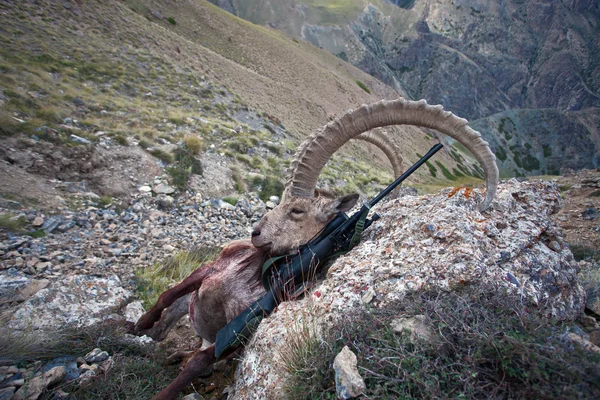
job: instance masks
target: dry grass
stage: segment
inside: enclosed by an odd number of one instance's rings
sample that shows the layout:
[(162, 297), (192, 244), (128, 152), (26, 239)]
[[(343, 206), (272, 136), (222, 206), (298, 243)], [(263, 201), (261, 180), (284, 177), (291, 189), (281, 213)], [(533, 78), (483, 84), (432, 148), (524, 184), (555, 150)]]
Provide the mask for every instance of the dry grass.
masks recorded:
[(194, 135), (186, 135), (183, 140), (185, 148), (194, 156), (198, 155), (202, 150), (203, 152), (204, 145), (201, 139), (198, 137)]
[[(357, 354), (359, 371), (366, 382), (367, 398), (395, 398), (412, 399), (435, 398), (490, 399), (506, 398), (517, 399), (543, 398), (548, 399), (579, 398), (597, 398), (600, 394), (600, 371), (597, 367), (600, 356), (575, 346), (564, 338), (567, 327), (540, 316), (535, 304), (523, 304), (523, 299), (498, 287), (467, 287), (461, 292), (448, 293), (437, 290), (412, 293), (400, 301), (379, 309), (368, 309), (348, 314), (323, 336), (329, 346), (321, 346), (319, 352), (308, 351), (315, 345), (309, 340), (304, 340), (308, 349), (294, 352), (307, 355), (297, 358), (286, 390), (293, 399), (325, 399), (334, 398), (332, 363), (335, 356), (346, 344)], [(436, 344), (412, 338), (409, 333), (394, 333), (390, 326), (394, 318), (424, 314), (439, 335)]]

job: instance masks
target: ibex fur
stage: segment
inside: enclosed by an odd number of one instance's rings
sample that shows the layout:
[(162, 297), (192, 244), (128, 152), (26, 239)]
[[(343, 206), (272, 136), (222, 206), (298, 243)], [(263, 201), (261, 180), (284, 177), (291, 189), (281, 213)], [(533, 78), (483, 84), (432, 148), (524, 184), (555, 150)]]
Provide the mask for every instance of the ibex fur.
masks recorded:
[[(290, 166), (290, 176), (283, 194), (281, 204), (267, 213), (253, 229), (251, 240), (235, 241), (226, 246), (214, 262), (201, 267), (175, 287), (163, 293), (154, 307), (137, 322), (134, 330), (139, 334), (148, 333), (158, 336), (165, 335), (166, 329), (151, 328), (160, 318), (166, 325), (177, 319), (162, 311), (171, 306), (175, 313), (181, 313), (184, 296), (193, 293), (189, 302), (189, 313), (195, 330), (206, 342), (214, 343), (217, 332), (250, 304), (264, 294), (260, 278), (262, 264), (269, 256), (290, 253), (308, 241), (324, 227), (339, 212), (348, 210), (358, 201), (358, 194), (353, 194), (334, 199), (314, 195), (318, 176), (328, 160), (346, 142), (370, 130), (383, 126), (408, 124), (435, 129), (452, 137), (469, 149), (481, 164), (486, 175), (486, 195), (480, 209), (486, 209), (493, 199), (498, 181), (498, 172), (494, 155), (478, 133), (467, 126), (467, 121), (443, 110), (442, 106), (430, 106), (424, 101), (417, 102), (398, 99), (393, 101), (383, 101), (348, 112), (336, 120), (331, 122), (307, 139), (299, 148)], [(178, 377), (153, 399), (160, 400), (173, 398), (205, 368), (215, 361), (214, 344), (194, 354)]]

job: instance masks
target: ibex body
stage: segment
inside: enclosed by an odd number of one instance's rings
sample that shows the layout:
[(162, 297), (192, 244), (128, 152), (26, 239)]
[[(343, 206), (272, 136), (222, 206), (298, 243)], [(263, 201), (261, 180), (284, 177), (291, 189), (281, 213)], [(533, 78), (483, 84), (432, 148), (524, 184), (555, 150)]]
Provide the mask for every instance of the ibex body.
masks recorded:
[[(481, 164), (486, 175), (487, 185), (486, 196), (480, 208), (488, 207), (494, 196), (498, 180), (498, 170), (495, 163), (495, 156), (477, 132), (469, 128), (466, 121), (446, 111), (440, 106), (430, 106), (424, 101), (416, 102), (399, 99), (392, 101), (383, 101), (351, 111), (327, 125), (305, 141), (298, 150), (291, 165), (290, 177), (283, 194), (281, 204), (266, 214), (254, 228), (251, 240), (236, 241), (226, 246), (214, 262), (201, 267), (178, 285), (162, 294), (155, 306), (144, 315), (136, 325), (136, 333), (148, 333), (155, 337), (160, 337), (166, 334), (165, 326), (174, 323), (185, 310), (186, 295), (192, 293), (189, 309), (194, 328), (198, 334), (208, 342), (213, 343), (217, 332), (250, 304), (265, 293), (261, 283), (261, 267), (268, 257), (290, 253), (310, 240), (339, 212), (349, 210), (358, 201), (358, 195), (354, 194), (334, 199), (314, 196), (318, 176), (332, 154), (348, 141), (372, 129), (384, 126), (408, 124), (435, 129), (452, 137), (469, 149)], [(172, 398), (195, 378), (198, 374), (215, 360), (213, 344), (194, 355), (176, 380), (156, 396), (155, 400)], [(162, 317), (162, 326), (151, 328)], [(168, 307), (172, 310), (163, 314), (163, 310)]]

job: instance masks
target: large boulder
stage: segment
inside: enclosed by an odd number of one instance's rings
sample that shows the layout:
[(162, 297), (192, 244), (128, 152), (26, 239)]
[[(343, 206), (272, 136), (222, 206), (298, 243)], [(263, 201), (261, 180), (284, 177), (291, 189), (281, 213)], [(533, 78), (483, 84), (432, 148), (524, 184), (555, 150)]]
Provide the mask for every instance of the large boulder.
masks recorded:
[(132, 292), (124, 288), (118, 276), (114, 275), (106, 277), (101, 277), (90, 275), (76, 275), (53, 282), (50, 286), (39, 291), (24, 302), (15, 310), (7, 324), (9, 328), (22, 330), (27, 329), (61, 328), (68, 325), (83, 326), (88, 326), (96, 324), (102, 321), (104, 317), (119, 310), (124, 303), (133, 296)]
[(297, 331), (298, 321), (310, 327), (318, 335), (340, 317), (362, 307), (367, 301), (370, 307), (383, 307), (401, 298), (409, 291), (424, 288), (437, 288), (452, 290), (470, 284), (499, 284), (532, 300), (543, 315), (556, 320), (572, 320), (581, 313), (585, 303), (585, 293), (576, 279), (578, 266), (550, 215), (559, 211), (561, 200), (556, 184), (549, 182), (520, 182), (514, 179), (499, 186), (497, 197), (490, 209), (482, 213), (478, 209), (478, 203), (482, 198), (482, 191), (469, 189), (445, 189), (438, 194), (419, 197), (408, 196), (383, 203), (377, 211), (382, 216), (364, 235), (362, 243), (349, 253), (332, 264), (325, 279), (300, 301), (282, 303), (274, 314), (263, 320), (248, 346), (236, 374), (234, 399), (253, 398), (283, 398), (282, 385), (286, 378), (279, 351)]

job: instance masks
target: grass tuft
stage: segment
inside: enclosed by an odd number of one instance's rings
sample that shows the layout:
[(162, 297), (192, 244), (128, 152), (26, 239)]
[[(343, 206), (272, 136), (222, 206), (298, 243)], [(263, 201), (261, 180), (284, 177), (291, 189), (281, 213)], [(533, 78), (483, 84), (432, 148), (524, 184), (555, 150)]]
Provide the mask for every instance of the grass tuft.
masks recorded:
[(220, 251), (219, 247), (204, 246), (202, 247), (197, 247), (189, 251), (181, 251), (170, 258), (162, 265), (156, 265), (153, 267), (143, 269), (139, 269), (136, 273), (140, 281), (138, 287), (138, 291), (145, 307), (147, 309), (154, 305), (160, 294), (176, 283), (184, 279), (202, 265), (212, 261)]
[(158, 149), (152, 149), (147, 151), (155, 157), (168, 164), (172, 163), (174, 159), (173, 155), (165, 151)]
[(203, 149), (204, 146), (202, 140), (198, 137), (194, 135), (186, 135), (183, 140), (184, 144), (184, 146), (191, 154), (195, 156), (199, 154)]
[(167, 168), (167, 171), (171, 177), (172, 183), (181, 190), (186, 190), (188, 181), (191, 174), (202, 175), (203, 169), (201, 162), (189, 151), (187, 147), (176, 149), (174, 156), (175, 162), (173, 166)]
[(18, 217), (8, 214), (0, 214), (0, 228), (14, 233), (25, 233), (25, 226), (27, 225), (27, 221), (23, 216)]

